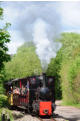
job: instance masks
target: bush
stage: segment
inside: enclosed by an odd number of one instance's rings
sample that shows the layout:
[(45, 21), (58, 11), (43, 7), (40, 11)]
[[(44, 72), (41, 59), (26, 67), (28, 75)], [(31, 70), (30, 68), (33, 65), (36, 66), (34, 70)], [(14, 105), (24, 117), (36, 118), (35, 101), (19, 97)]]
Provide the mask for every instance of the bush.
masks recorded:
[(62, 92), (62, 96), (63, 102), (70, 104), (72, 103), (73, 99), (72, 93), (69, 81), (68, 76), (68, 72), (70, 67), (70, 63), (66, 62), (67, 63), (63, 64), (60, 72), (61, 78), (61, 82)]
[(15, 121), (13, 119), (12, 112), (6, 108), (1, 108), (0, 111), (0, 121), (2, 121), (1, 116), (1, 115), (4, 110), (5, 114), (9, 114), (10, 120), (11, 121)]
[(69, 70), (69, 74), (67, 75), (69, 75), (69, 79), (70, 85), (72, 92), (75, 92), (73, 93), (72, 93), (74, 98), (74, 103), (80, 103), (80, 57), (77, 57), (72, 63)]
[(0, 108), (3, 107), (7, 107), (8, 103), (7, 96), (6, 96), (2, 94), (0, 94)]

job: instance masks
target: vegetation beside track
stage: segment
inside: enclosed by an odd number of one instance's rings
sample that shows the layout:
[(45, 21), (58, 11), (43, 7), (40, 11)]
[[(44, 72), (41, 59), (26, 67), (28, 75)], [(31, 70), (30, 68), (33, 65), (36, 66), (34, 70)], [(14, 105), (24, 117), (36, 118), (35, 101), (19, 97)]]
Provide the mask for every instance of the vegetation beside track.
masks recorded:
[(61, 105), (64, 106), (71, 106), (77, 108), (79, 108), (80, 110), (80, 104), (78, 104), (68, 103), (62, 102)]
[(61, 39), (57, 40), (62, 43), (62, 46), (57, 55), (56, 58), (51, 60), (51, 62), (48, 67), (47, 74), (55, 75), (57, 77), (56, 79), (57, 85), (55, 86), (59, 89), (57, 94), (61, 97), (61, 95), (59, 95), (59, 92), (62, 92), (62, 97), (64, 104), (77, 105), (79, 106), (80, 104), (80, 86), (79, 88), (80, 82), (80, 34), (74, 33), (63, 33), (61, 37)]
[[(5, 73), (4, 66), (4, 62), (8, 62), (10, 60), (10, 56), (11, 55), (7, 54), (8, 49), (6, 44), (9, 42), (10, 42), (10, 35), (8, 31), (7, 32), (7, 28), (8, 28), (10, 24), (8, 23), (6, 23), (2, 28), (0, 25), (0, 121), (2, 121), (2, 118), (1, 120), (2, 116), (1, 118), (2, 114), (4, 110), (6, 114), (9, 114), (10, 118), (11, 121), (13, 121), (13, 117), (12, 116), (11, 111), (6, 108), (8, 105), (7, 96), (5, 94), (4, 84), (5, 82)], [(0, 21), (3, 20), (3, 10), (0, 6)]]
[(12, 113), (9, 109), (5, 108), (1, 108), (0, 111), (0, 121), (2, 121), (2, 115), (4, 112), (5, 116), (5, 121), (6, 121), (7, 115), (9, 116), (10, 120), (10, 121), (14, 121), (12, 114)]

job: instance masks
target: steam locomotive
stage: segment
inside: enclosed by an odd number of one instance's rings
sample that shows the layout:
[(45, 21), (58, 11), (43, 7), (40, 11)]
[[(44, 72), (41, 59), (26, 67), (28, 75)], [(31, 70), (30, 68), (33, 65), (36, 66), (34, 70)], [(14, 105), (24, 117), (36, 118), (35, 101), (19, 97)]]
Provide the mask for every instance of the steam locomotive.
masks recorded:
[(11, 81), (6, 83), (6, 93), (8, 96), (8, 100), (10, 105), (12, 106), (23, 107), (29, 111), (31, 113), (38, 114), (42, 116), (49, 115), (49, 116), (53, 115), (53, 114), (55, 107), (55, 78), (51, 76), (46, 76), (46, 74), (44, 73), (41, 75), (37, 76), (33, 76), (25, 78), (16, 79), (12, 80)]

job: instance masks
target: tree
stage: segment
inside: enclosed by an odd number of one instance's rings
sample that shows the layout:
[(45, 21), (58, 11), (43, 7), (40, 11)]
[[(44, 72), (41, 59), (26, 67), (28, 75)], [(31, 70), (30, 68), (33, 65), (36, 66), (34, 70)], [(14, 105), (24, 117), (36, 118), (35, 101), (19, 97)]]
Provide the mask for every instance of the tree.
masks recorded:
[[(63, 59), (62, 58), (60, 73), (62, 84), (61, 83), (62, 87), (62, 94), (64, 102), (69, 104), (80, 103), (80, 98), (79, 94), (80, 90), (77, 85), (79, 85), (80, 83), (79, 76), (80, 72), (79, 74), (80, 70), (80, 62), (79, 64), (80, 56), (80, 34), (74, 33), (63, 33), (62, 35), (62, 39), (60, 40), (63, 44), (62, 49), (62, 53), (61, 51), (62, 55)], [(70, 96), (70, 100), (69, 98)]]
[[(0, 29), (0, 72), (4, 66), (4, 62), (8, 61), (10, 58), (11, 57), (7, 54), (8, 48), (6, 44), (9, 42), (10, 42), (10, 35), (7, 30), (7, 29), (10, 24), (6, 23), (5, 27), (1, 28)], [(3, 9), (1, 8), (0, 8), (0, 15), (1, 17), (3, 13)]]
[(60, 50), (59, 50), (55, 59), (52, 59), (48, 67), (47, 73), (50, 75), (54, 75), (57, 78), (56, 83), (57, 96), (60, 96), (57, 94), (61, 94), (59, 89), (60, 89), (59, 86), (60, 84), (61, 86), (63, 101), (68, 104), (80, 103), (80, 87), (79, 89), (80, 81), (80, 77), (79, 79), (80, 71), (80, 34), (74, 33), (62, 33), (62, 35), (60, 39), (58, 41), (62, 43), (62, 46)]
[[(7, 28), (8, 28), (10, 24), (8, 23), (7, 22), (3, 28), (0, 27), (0, 107), (5, 106), (7, 101), (7, 98), (4, 94), (5, 91), (4, 86), (4, 79), (5, 81), (4, 72), (4, 62), (6, 62), (10, 60), (10, 56), (11, 55), (7, 54), (8, 48), (6, 44), (9, 42), (10, 42), (10, 35), (7, 30)], [(0, 19), (3, 20), (3, 10), (4, 9), (0, 8)]]
[(42, 72), (41, 64), (39, 59), (37, 55), (36, 56), (35, 48), (34, 44), (32, 42), (28, 42), (26, 43), (20, 47), (18, 49), (16, 54), (12, 57), (11, 61), (5, 64), (6, 78), (6, 80), (8, 80), (16, 78), (20, 78), (29, 76), (37, 74), (41, 74)]
[(55, 95), (56, 99), (61, 99), (62, 97), (61, 83), (60, 76), (59, 72), (60, 72), (61, 65), (62, 55), (60, 50), (57, 54), (56, 58), (52, 58), (49, 65), (48, 64), (47, 75), (52, 76), (56, 77), (55, 78)]

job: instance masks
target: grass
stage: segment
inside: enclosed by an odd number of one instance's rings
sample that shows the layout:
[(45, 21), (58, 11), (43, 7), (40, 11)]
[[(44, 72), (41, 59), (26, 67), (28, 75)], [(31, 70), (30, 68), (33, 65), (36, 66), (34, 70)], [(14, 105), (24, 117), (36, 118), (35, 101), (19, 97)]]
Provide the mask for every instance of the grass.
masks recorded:
[(5, 114), (9, 114), (10, 118), (10, 121), (14, 121), (12, 114), (12, 113), (9, 109), (5, 108), (1, 108), (0, 111), (0, 121), (1, 121), (1, 115), (4, 110)]
[(75, 104), (63, 102), (60, 104), (63, 106), (74, 106), (72, 107), (80, 108), (80, 104)]

